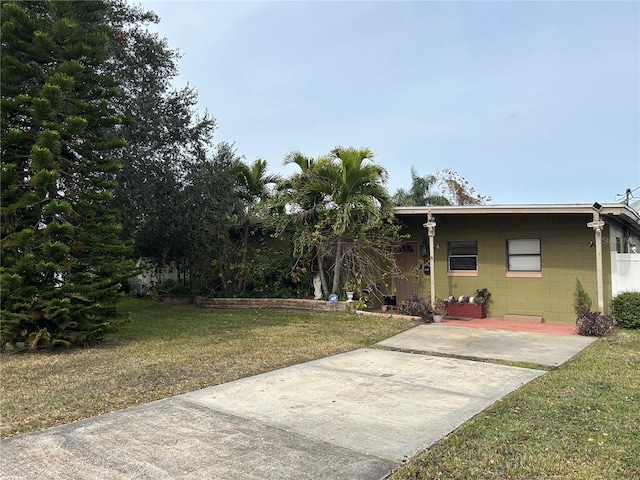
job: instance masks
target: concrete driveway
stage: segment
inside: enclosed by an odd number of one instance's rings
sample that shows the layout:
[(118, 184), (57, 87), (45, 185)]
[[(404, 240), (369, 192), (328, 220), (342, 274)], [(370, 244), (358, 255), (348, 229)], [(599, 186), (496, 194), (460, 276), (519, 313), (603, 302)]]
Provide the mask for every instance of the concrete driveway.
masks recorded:
[[(483, 362), (372, 348), (349, 352), (77, 422), (39, 432), (5, 439), (0, 442), (0, 476), (5, 479), (262, 479), (383, 479), (399, 466), (508, 393), (544, 374), (543, 370), (511, 367)], [(541, 341), (535, 364), (556, 366), (575, 355), (594, 340), (581, 337), (562, 337), (534, 340), (536, 334), (505, 335), (503, 331), (487, 340), (476, 337), (476, 330), (438, 325), (423, 325), (381, 342), (380, 346), (414, 352), (425, 351), (454, 354), (480, 358), (501, 358), (510, 351), (512, 360), (530, 362), (531, 344)]]

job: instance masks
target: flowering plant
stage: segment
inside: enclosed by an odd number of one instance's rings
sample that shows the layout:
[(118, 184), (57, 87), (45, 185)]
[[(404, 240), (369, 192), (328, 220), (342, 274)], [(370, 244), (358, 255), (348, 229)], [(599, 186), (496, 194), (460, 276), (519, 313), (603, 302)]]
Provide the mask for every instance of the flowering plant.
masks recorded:
[(487, 288), (476, 289), (476, 295), (471, 297), (462, 295), (458, 297), (452, 295), (448, 297), (444, 300), (444, 304), (451, 304), (455, 303), (464, 304), (468, 303), (477, 304), (488, 306), (491, 295)]
[(446, 311), (446, 300), (442, 300), (436, 299), (436, 301), (434, 305), (433, 306), (433, 313), (437, 315), (443, 315)]

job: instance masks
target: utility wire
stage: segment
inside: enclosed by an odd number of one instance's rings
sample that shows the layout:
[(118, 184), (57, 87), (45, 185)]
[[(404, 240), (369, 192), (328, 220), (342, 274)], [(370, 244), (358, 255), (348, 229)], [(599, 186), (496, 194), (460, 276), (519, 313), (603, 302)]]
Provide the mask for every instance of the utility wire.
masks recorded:
[(628, 207), (629, 203), (629, 200), (635, 198), (640, 198), (635, 196), (634, 197), (633, 193), (640, 189), (640, 186), (633, 189), (629, 188), (627, 188), (624, 194), (616, 194), (615, 199), (617, 201), (623, 198), (625, 199), (625, 203)]

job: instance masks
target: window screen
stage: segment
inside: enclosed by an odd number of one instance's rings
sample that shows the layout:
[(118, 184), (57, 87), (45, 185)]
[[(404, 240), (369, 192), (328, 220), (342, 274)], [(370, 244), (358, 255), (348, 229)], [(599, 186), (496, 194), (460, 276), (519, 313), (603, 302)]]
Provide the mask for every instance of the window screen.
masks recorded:
[(507, 253), (508, 271), (541, 271), (541, 250), (540, 239), (520, 239), (516, 240), (507, 240)]

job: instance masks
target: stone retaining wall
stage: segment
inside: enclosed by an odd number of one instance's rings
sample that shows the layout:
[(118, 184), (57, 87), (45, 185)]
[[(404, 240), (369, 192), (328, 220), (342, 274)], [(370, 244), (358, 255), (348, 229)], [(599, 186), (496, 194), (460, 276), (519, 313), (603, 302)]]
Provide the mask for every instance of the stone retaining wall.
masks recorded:
[[(299, 310), (325, 312), (340, 311), (347, 311), (347, 301), (339, 302), (335, 305), (327, 301), (321, 300), (293, 299), (265, 298), (212, 298), (197, 296), (195, 297), (175, 295), (162, 296), (161, 301), (176, 303), (192, 303), (198, 307), (207, 308), (230, 309), (276, 309)], [(361, 315), (370, 315), (402, 318), (406, 318), (420, 323), (420, 317), (405, 316), (397, 312), (363, 311), (358, 310), (354, 313)]]
[(347, 302), (339, 302), (335, 305), (323, 300), (291, 299), (267, 298), (209, 298), (197, 296), (194, 301), (195, 305), (206, 308), (245, 309), (280, 309), (297, 310), (320, 311), (347, 311)]

